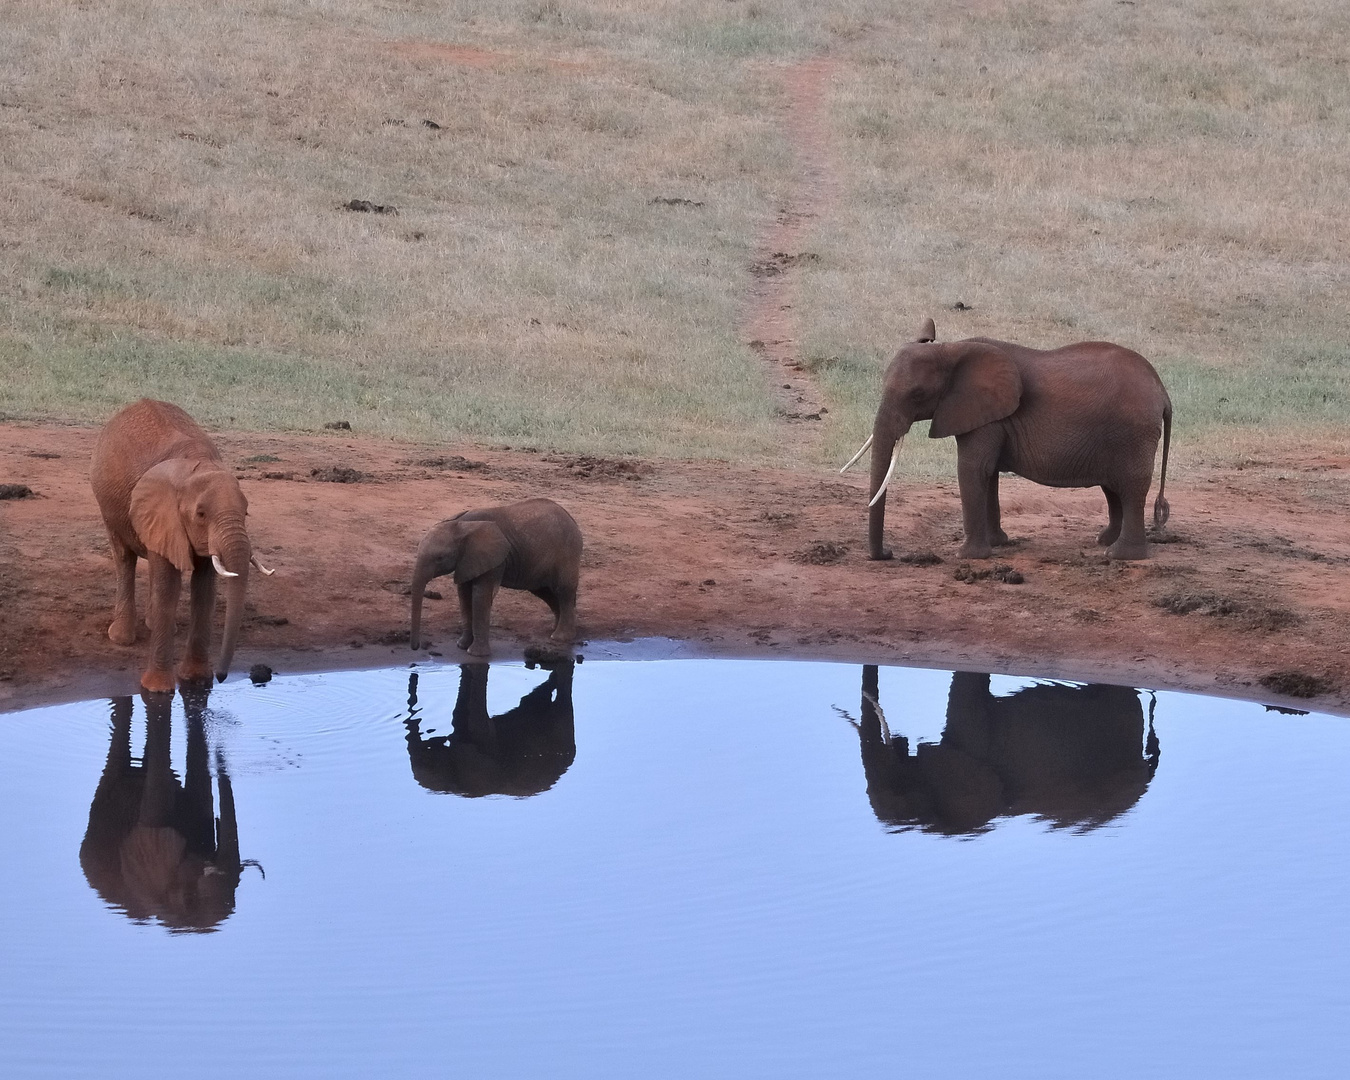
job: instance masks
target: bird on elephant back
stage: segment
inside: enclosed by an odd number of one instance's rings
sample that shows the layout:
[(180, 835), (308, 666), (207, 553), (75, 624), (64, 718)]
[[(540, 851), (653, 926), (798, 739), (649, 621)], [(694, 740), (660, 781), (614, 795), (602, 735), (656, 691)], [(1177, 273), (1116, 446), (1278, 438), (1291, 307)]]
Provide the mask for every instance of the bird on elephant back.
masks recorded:
[(904, 437), (916, 421), (930, 420), (929, 438), (955, 437), (965, 540), (960, 556), (969, 559), (989, 558), (993, 548), (1011, 542), (1001, 526), (998, 486), (1000, 472), (1010, 472), (1051, 487), (1101, 487), (1107, 500), (1108, 522), (1096, 539), (1113, 559), (1132, 560), (1148, 558), (1144, 513), (1159, 438), (1163, 445), (1159, 487), (1153, 510), (1154, 525), (1161, 529), (1170, 515), (1164, 493), (1172, 417), (1172, 404), (1160, 377), (1144, 356), (1107, 342), (1083, 342), (1045, 351), (984, 337), (939, 344), (932, 319), (928, 319), (914, 342), (900, 349), (886, 371), (872, 434), (844, 468), (845, 472), (870, 448), (869, 556), (877, 561), (892, 558), (883, 536), (887, 495)]
[(428, 737), (422, 733), (417, 673), (410, 674), (406, 739), (413, 776), (421, 786), (431, 791), (473, 798), (491, 795), (508, 795), (522, 798), (548, 791), (574, 762), (576, 751), (572, 697), (573, 661), (558, 661), (546, 680), (524, 695), (515, 708), (495, 716), (489, 714), (487, 700), (489, 665), (480, 662), (461, 665), (459, 690), (452, 715), (452, 727), (448, 736)]
[(944, 730), (938, 743), (920, 742), (911, 754), (908, 738), (892, 733), (878, 699), (878, 668), (869, 664), (863, 668), (861, 718), (852, 722), (858, 731), (869, 802), (878, 820), (890, 831), (918, 830), (951, 835), (985, 832), (997, 818), (1029, 814), (1056, 827), (1087, 831), (1113, 820), (1134, 806), (1146, 791), (1158, 767), (1160, 752), (1150, 704), (1147, 726), (1138, 693), (1131, 688), (1106, 685), (1035, 684), (1000, 698), (991, 694), (989, 674), (953, 673)]
[(135, 597), (136, 560), (141, 557), (149, 563), (151, 592), (147, 615), (151, 635), (150, 656), (140, 682), (148, 692), (174, 691), (175, 623), (183, 573), (191, 573), (191, 614), (186, 653), (177, 670), (179, 680), (209, 683), (213, 668), (208, 658), (217, 577), (227, 580), (224, 633), (213, 673), (223, 682), (231, 663), (243, 617), (250, 567), (272, 575), (255, 557), (245, 525), (247, 502), (236, 478), (207, 434), (178, 405), (143, 398), (121, 410), (108, 421), (98, 438), (92, 460), (91, 484), (107, 529), (116, 573), (116, 600), (108, 637), (117, 645), (135, 644), (138, 627)]
[(131, 754), (132, 697), (112, 699), (110, 748), (92, 803), (79, 857), (87, 881), (105, 902), (137, 922), (156, 920), (174, 932), (210, 932), (232, 914), (244, 866), (260, 866), (252, 860), (241, 860), (233, 788), (222, 754), (217, 750), (215, 767), (220, 803), (219, 818), (215, 813), (208, 741), (205, 728), (207, 690), (197, 688), (183, 694), (187, 733), (186, 766), (182, 783), (174, 774), (171, 762), (171, 696), (157, 693), (145, 693), (146, 737), (144, 753), (138, 765)]

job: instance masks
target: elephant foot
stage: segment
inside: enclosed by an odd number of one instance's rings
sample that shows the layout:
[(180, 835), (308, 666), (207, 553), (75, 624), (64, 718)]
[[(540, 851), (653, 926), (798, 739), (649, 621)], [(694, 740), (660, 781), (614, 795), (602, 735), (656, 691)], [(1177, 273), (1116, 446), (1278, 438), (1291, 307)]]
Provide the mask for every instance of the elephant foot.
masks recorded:
[(991, 545), (995, 547), (1006, 546), (1010, 545), (1012, 541), (1006, 533), (1001, 528), (992, 534), (991, 539)]
[(1119, 527), (1106, 526), (1099, 534), (1096, 541), (1099, 546), (1108, 547), (1112, 545), (1119, 539), (1120, 529)]
[(883, 547), (869, 553), (868, 558), (873, 561), (886, 561), (893, 559), (893, 550), (887, 547)]
[(141, 678), (141, 685), (147, 691), (155, 693), (173, 693), (176, 687), (176, 681), (172, 672), (165, 670), (152, 668), (144, 672)]
[(473, 642), (473, 637), (471, 633), (465, 633), (458, 638), (456, 643), (458, 648), (462, 650), (469, 650)]
[(128, 622), (120, 621), (113, 621), (108, 630), (108, 638), (115, 644), (121, 646), (128, 646), (134, 644), (137, 636), (135, 622), (133, 620)]
[(977, 560), (990, 558), (993, 554), (992, 548), (988, 543), (977, 544), (968, 540), (958, 552), (960, 558)]
[(471, 656), (483, 658), (490, 656), (490, 649), (487, 645), (481, 644), (475, 642), (467, 647), (466, 651)]
[(1128, 543), (1118, 540), (1107, 549), (1107, 556), (1114, 560), (1128, 561), (1143, 560), (1149, 558), (1148, 546), (1146, 542)]
[(178, 678), (180, 682), (197, 683), (209, 683), (213, 675), (213, 668), (207, 659), (185, 658), (178, 666)]

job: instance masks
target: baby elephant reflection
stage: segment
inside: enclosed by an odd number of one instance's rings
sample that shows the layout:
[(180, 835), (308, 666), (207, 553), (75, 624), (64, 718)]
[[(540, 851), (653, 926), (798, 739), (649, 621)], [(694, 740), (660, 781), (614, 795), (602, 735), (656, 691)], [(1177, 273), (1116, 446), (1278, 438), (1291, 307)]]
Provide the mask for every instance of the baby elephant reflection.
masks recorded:
[(428, 790), (474, 798), (494, 794), (528, 797), (549, 790), (572, 764), (576, 753), (572, 699), (573, 663), (558, 665), (545, 681), (524, 696), (515, 709), (490, 717), (487, 706), (488, 664), (462, 664), (460, 683), (449, 736), (422, 737), (417, 700), (417, 673), (410, 674), (407, 743), (414, 778)]
[(240, 861), (233, 789), (222, 757), (217, 751), (216, 770), (220, 796), (220, 818), (215, 817), (204, 716), (208, 691), (183, 691), (187, 725), (186, 777), (181, 784), (171, 768), (171, 695), (145, 694), (146, 742), (143, 760), (137, 765), (131, 756), (132, 697), (112, 699), (112, 738), (107, 760), (91, 806), (88, 826), (80, 851), (80, 862), (88, 882), (103, 899), (137, 921), (156, 919), (175, 932), (211, 931), (232, 913), (243, 866), (257, 863)]
[(869, 799), (879, 821), (896, 832), (914, 828), (951, 835), (983, 831), (998, 816), (1035, 815), (1056, 827), (1095, 828), (1129, 809), (1143, 796), (1158, 766), (1159, 750), (1150, 712), (1147, 728), (1137, 691), (1109, 685), (1033, 685), (1001, 698), (990, 694), (990, 675), (954, 672), (941, 742), (919, 744), (911, 756), (907, 738), (891, 734), (877, 698), (878, 674), (876, 666), (863, 667), (862, 720), (857, 724)]

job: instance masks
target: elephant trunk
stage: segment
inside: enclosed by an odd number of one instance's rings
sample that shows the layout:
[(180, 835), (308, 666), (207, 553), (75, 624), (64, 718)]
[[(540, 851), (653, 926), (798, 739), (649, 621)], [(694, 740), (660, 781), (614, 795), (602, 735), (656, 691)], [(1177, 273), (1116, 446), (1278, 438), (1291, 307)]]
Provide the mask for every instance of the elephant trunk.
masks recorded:
[(435, 574), (434, 557), (431, 553), (419, 552), (415, 565), (411, 590), (411, 610), (410, 645), (413, 650), (420, 649), (420, 628), (425, 589), (427, 584)]
[(879, 422), (875, 427), (873, 433), (869, 491), (870, 495), (868, 540), (869, 544), (869, 557), (874, 560), (890, 558), (890, 551), (885, 547), (883, 539), (887, 491), (897, 463), (901, 443), (910, 425), (908, 421), (898, 428)]
[(235, 649), (244, 613), (245, 599), (251, 564), (251, 545), (241, 524), (219, 530), (212, 536), (212, 553), (218, 556), (229, 571), (237, 576), (224, 579), (226, 610), (224, 630), (215, 672), (217, 680), (223, 682), (228, 673)]

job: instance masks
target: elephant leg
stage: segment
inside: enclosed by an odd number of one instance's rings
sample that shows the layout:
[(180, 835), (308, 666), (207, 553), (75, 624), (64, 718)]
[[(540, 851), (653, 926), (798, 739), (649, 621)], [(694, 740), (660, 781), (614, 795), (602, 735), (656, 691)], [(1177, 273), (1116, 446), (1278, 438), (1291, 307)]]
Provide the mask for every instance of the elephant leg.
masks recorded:
[(995, 471), (989, 481), (987, 500), (987, 515), (990, 539), (991, 545), (995, 547), (1008, 545), (1010, 541), (1009, 537), (1001, 527), (1001, 511), (999, 501), (999, 473)]
[(1119, 536), (1106, 552), (1110, 558), (1120, 560), (1140, 560), (1148, 558), (1148, 549), (1145, 532), (1144, 512), (1148, 488), (1148, 483), (1140, 483), (1120, 492), (1121, 510), (1121, 530)]
[(555, 626), (549, 638), (554, 641), (570, 643), (576, 638), (576, 606), (577, 586), (573, 583), (559, 585), (553, 592), (554, 600), (553, 607), (556, 615)]
[(958, 477), (963, 516), (965, 542), (959, 552), (960, 557), (968, 559), (983, 559), (992, 556), (988, 509), (988, 494), (989, 476), (980, 466), (961, 461), (958, 468)]
[(457, 648), (467, 650), (473, 641), (473, 624), (472, 583), (457, 584), (457, 591), (460, 605), (462, 629), (461, 634), (457, 641)]
[(471, 612), (472, 640), (466, 651), (472, 656), (487, 657), (490, 653), (490, 612), (500, 580), (501, 571), (499, 569), (473, 580), (470, 586), (471, 590), (470, 602)]
[(186, 654), (178, 669), (180, 679), (188, 681), (211, 681), (212, 667), (208, 658), (212, 617), (214, 613), (216, 574), (210, 563), (199, 559), (194, 566), (190, 583), (190, 620)]
[(113, 618), (108, 630), (109, 639), (117, 645), (132, 645), (136, 639), (135, 576), (137, 555), (109, 530), (109, 537), (116, 577), (116, 593)]
[(1110, 489), (1103, 487), (1102, 489), (1107, 501), (1109, 518), (1108, 525), (1098, 534), (1097, 543), (1101, 546), (1110, 546), (1117, 540), (1121, 533), (1122, 519), (1122, 505), (1120, 497)]
[(181, 576), (177, 568), (160, 556), (152, 552), (148, 557), (152, 580), (152, 598), (150, 614), (151, 638), (149, 663), (141, 679), (142, 686), (149, 692), (171, 692), (176, 688), (172, 669), (173, 665), (176, 611), (181, 588)]

